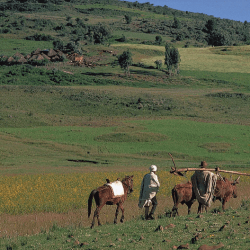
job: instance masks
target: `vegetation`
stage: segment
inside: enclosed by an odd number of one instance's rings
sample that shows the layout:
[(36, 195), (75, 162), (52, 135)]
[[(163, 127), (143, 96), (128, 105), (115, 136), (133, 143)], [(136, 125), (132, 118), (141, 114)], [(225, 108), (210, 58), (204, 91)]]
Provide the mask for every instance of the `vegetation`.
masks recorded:
[(132, 64), (132, 55), (130, 51), (128, 50), (126, 51), (125, 51), (120, 55), (118, 57), (118, 62), (121, 68), (124, 69), (126, 75), (129, 75), (130, 71), (129, 73), (129, 66), (133, 65)]
[[(111, 0), (99, 1), (77, 0), (71, 1), (57, 0), (41, 1), (37, 0), (11, 1), (0, 0), (0, 74), (0, 144), (1, 160), (0, 225), (0, 249), (70, 249), (79, 248), (88, 249), (125, 248), (129, 245), (132, 249), (159, 248), (168, 249), (189, 243), (189, 249), (197, 249), (201, 244), (218, 245), (221, 241), (225, 248), (243, 249), (248, 245), (249, 203), (249, 177), (242, 175), (238, 189), (238, 198), (229, 201), (226, 212), (222, 213), (219, 201), (213, 204), (208, 213), (197, 217), (195, 204), (191, 215), (187, 216), (186, 206), (179, 209), (182, 216), (175, 218), (167, 217), (173, 205), (170, 195), (172, 187), (178, 183), (187, 181), (192, 173), (187, 173), (187, 178), (170, 175), (169, 171), (173, 164), (168, 154), (172, 153), (177, 167), (195, 167), (204, 159), (213, 167), (249, 173), (249, 100), (250, 96), (249, 55), (249, 23), (215, 18), (202, 14), (180, 11), (145, 3)], [(130, 173), (134, 175), (134, 192), (127, 200), (125, 206), (125, 224), (112, 226), (115, 207), (104, 208), (100, 218), (105, 226), (90, 230), (90, 223), (87, 217), (86, 204), (90, 191), (105, 183), (106, 177), (112, 181)], [(161, 185), (156, 221), (143, 221), (143, 212), (138, 209), (137, 202), (140, 182), (151, 163), (158, 166)], [(55, 50), (61, 58), (28, 62), (17, 60), (21, 57), (27, 58), (39, 49), (43, 53)]]
[(165, 64), (167, 67), (169, 73), (171, 74), (172, 72), (172, 70), (174, 70), (174, 74), (178, 74), (179, 72), (179, 64), (181, 60), (180, 57), (178, 49), (172, 47), (167, 43), (165, 46)]
[[(150, 249), (154, 248), (175, 249), (181, 246), (193, 250), (198, 249), (201, 245), (214, 246), (220, 246), (221, 249), (247, 249), (249, 244), (249, 201), (243, 201), (237, 210), (229, 209), (224, 213), (219, 212), (218, 210), (199, 216), (192, 214), (188, 216), (181, 216), (174, 218), (169, 218), (163, 213), (154, 221), (146, 221), (139, 217), (123, 224), (114, 225), (110, 224), (92, 229), (79, 227), (62, 227), (56, 224), (52, 225), (50, 228), (32, 236), (19, 236), (16, 238), (6, 238), (2, 239), (0, 245), (2, 249), (47, 249), (51, 248), (68, 249), (108, 249), (113, 248), (126, 249), (129, 247), (135, 249)], [(127, 213), (134, 214), (130, 211), (126, 210)]]

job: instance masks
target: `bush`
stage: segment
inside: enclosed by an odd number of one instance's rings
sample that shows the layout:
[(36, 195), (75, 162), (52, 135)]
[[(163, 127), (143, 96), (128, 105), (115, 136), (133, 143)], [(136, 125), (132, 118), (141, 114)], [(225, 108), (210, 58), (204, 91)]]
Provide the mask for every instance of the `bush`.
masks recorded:
[(120, 55), (118, 57), (118, 62), (121, 68), (124, 69), (126, 75), (130, 73), (129, 70), (129, 66), (132, 65), (132, 53), (128, 50), (126, 51), (125, 51)]
[(163, 68), (162, 67), (162, 63), (163, 65), (162, 60), (156, 60), (154, 63), (156, 64), (156, 68), (159, 69)]
[(171, 74), (173, 69), (174, 70), (176, 75), (177, 74), (179, 73), (179, 64), (181, 60), (180, 59), (180, 55), (178, 49), (177, 49), (172, 46), (171, 46), (167, 43), (165, 47), (165, 64), (167, 67), (169, 73)]
[(125, 15), (125, 19), (127, 24), (130, 24), (132, 22), (132, 18), (131, 15)]
[(155, 43), (159, 45), (162, 43), (162, 37), (160, 36), (156, 36), (155, 39)]
[(26, 40), (43, 41), (52, 41), (55, 39), (50, 35), (40, 34), (36, 33), (35, 35), (26, 37)]

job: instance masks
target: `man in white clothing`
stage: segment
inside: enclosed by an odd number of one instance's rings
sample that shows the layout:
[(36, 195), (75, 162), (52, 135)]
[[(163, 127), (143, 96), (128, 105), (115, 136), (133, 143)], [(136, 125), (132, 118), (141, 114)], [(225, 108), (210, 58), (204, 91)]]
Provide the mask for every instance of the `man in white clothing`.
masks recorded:
[[(139, 205), (138, 203), (139, 208), (141, 208), (145, 207), (145, 218), (146, 220), (150, 220), (154, 219), (153, 215), (155, 211), (157, 206), (157, 202), (156, 195), (159, 190), (160, 184), (158, 180), (158, 176), (156, 174), (157, 168), (155, 165), (151, 165), (149, 169), (151, 173), (146, 174), (143, 179), (141, 185), (140, 195), (139, 200)], [(151, 203), (152, 203), (152, 208), (150, 214), (148, 214)]]

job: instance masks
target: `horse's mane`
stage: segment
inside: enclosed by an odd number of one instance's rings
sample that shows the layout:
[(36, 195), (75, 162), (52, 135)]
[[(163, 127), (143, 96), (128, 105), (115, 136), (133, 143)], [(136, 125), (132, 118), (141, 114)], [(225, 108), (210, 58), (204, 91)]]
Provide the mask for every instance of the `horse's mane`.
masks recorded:
[(130, 176), (126, 176), (122, 179), (122, 183), (123, 182), (130, 178)]

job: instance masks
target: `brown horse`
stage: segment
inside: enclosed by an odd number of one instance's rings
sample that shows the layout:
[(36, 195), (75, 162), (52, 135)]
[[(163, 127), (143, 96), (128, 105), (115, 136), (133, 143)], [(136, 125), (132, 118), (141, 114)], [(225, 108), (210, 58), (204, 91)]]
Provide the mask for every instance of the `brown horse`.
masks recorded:
[(117, 207), (115, 215), (114, 223), (117, 224), (117, 219), (119, 211), (120, 208), (122, 212), (122, 218), (121, 216), (120, 222), (124, 222), (124, 209), (123, 204), (125, 201), (127, 197), (133, 190), (133, 176), (126, 176), (121, 182), (124, 190), (124, 194), (120, 196), (114, 196), (113, 191), (110, 185), (104, 184), (104, 185), (93, 190), (90, 194), (88, 201), (88, 216), (89, 218), (91, 214), (92, 200), (94, 196), (96, 204), (96, 209), (94, 213), (93, 220), (91, 226), (91, 228), (93, 228), (95, 223), (95, 217), (97, 217), (99, 227), (101, 225), (99, 217), (99, 214), (102, 208), (105, 204), (108, 205), (117, 205)]

